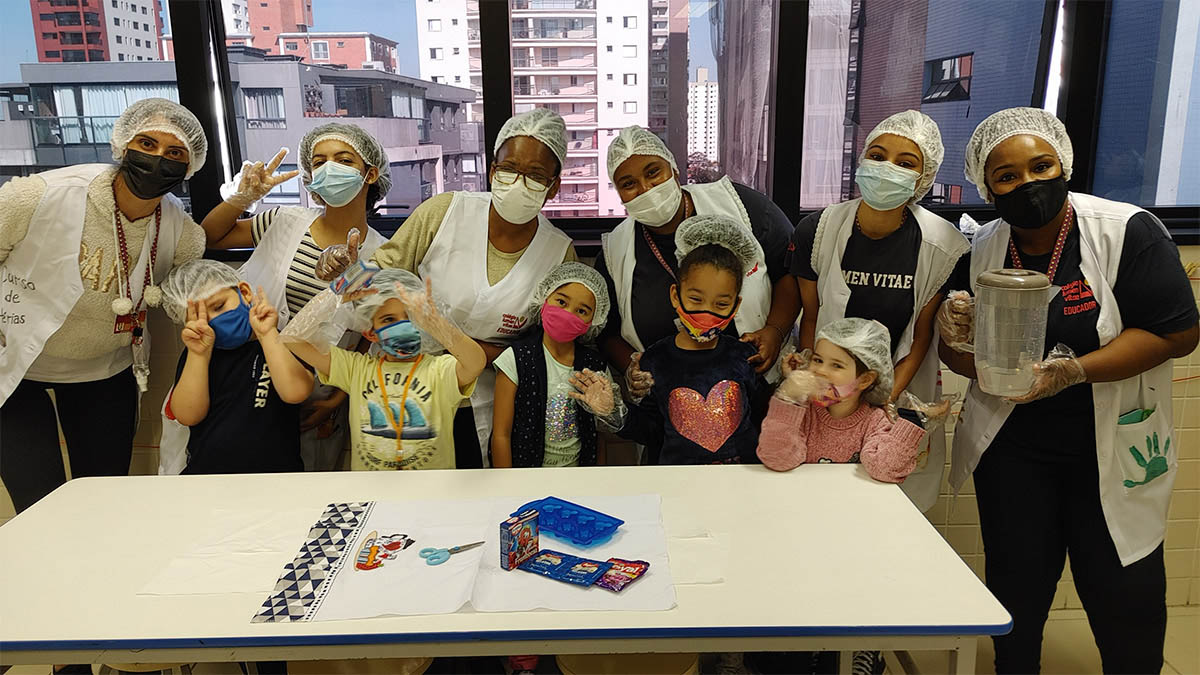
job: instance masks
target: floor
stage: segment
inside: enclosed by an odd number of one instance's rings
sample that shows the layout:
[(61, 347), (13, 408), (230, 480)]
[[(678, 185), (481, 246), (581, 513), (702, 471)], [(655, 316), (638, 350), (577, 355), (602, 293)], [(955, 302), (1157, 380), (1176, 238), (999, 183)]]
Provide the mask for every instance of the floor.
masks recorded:
[[(1055, 611), (1047, 625), (1044, 643), (1042, 671), (1045, 675), (1079, 675), (1100, 672), (1100, 660), (1085, 617), (1080, 610)], [(1191, 606), (1170, 608), (1166, 643), (1164, 653), (1166, 664), (1161, 672), (1165, 675), (1200, 675), (1200, 608)], [(948, 665), (946, 657), (936, 653), (913, 653), (920, 671), (926, 675), (946, 672)], [(992, 665), (993, 655), (990, 640), (984, 638), (979, 644), (976, 673), (988, 675), (994, 672)], [(234, 664), (200, 664), (193, 672), (197, 675), (240, 675), (241, 671)], [(50, 666), (15, 666), (4, 675), (49, 675)]]

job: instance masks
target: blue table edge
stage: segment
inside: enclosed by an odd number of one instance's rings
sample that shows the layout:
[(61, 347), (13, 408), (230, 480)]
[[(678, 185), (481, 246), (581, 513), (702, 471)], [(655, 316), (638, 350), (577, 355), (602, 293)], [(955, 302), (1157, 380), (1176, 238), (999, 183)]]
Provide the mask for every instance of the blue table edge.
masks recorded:
[(680, 628), (553, 629), (467, 632), (374, 633), (324, 635), (296, 635), (196, 638), (124, 639), (106, 640), (54, 640), (0, 641), (0, 653), (7, 651), (32, 651), (110, 649), (162, 649), (385, 644), (394, 643), (450, 643), (473, 642), (588, 639), (743, 638), (758, 638), (832, 636), (990, 636), (1007, 634), (1013, 628), (1011, 619), (1003, 624), (912, 626), (807, 626)]

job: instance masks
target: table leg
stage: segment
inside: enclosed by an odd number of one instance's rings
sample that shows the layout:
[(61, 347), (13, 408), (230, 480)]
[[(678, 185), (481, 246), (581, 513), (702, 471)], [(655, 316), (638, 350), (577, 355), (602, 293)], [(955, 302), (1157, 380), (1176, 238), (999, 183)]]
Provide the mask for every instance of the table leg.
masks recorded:
[(958, 675), (969, 675), (975, 672), (977, 645), (977, 638), (973, 637), (965, 637), (958, 640), (956, 649), (950, 652), (950, 663), (949, 672)]
[(852, 675), (854, 658), (854, 651), (839, 651), (838, 669), (839, 675)]

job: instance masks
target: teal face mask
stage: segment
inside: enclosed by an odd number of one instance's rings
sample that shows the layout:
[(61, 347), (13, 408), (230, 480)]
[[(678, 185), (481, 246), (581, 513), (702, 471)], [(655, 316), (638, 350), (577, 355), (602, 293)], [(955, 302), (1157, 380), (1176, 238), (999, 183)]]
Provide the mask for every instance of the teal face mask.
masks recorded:
[(326, 205), (334, 207), (341, 207), (351, 202), (361, 190), (365, 180), (363, 175), (354, 168), (330, 161), (325, 163), (313, 171), (313, 179), (308, 186), (308, 190), (318, 195)]
[(866, 159), (860, 162), (855, 178), (863, 199), (870, 207), (879, 211), (889, 211), (905, 204), (914, 195), (917, 182), (921, 174), (915, 171), (900, 167), (890, 162)]

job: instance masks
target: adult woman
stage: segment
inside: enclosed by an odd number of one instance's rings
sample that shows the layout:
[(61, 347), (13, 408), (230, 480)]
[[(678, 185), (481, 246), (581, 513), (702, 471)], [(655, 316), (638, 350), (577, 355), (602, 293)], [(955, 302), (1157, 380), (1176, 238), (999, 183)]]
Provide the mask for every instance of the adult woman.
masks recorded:
[[(890, 330), (895, 368), (892, 402), (907, 389), (927, 404), (940, 398), (937, 358), (933, 357), (935, 317), (946, 291), (946, 285), (960, 259), (965, 263), (969, 244), (954, 225), (916, 204), (931, 188), (944, 156), (939, 129), (932, 118), (912, 109), (887, 117), (868, 134), (855, 178), (862, 197), (831, 206), (800, 220), (793, 236), (792, 274), (796, 276), (804, 311), (800, 327), (800, 348), (811, 349), (817, 330), (846, 316), (878, 320)], [(921, 510), (928, 510), (937, 499), (945, 463), (945, 435), (932, 433), (916, 469), (901, 486)]]
[[(528, 298), (539, 281), (558, 263), (577, 259), (569, 237), (539, 213), (545, 201), (556, 196), (566, 152), (565, 122), (549, 109), (537, 108), (506, 120), (495, 142), (495, 158), (490, 174), (492, 192), (456, 192), (439, 195), (420, 204), (388, 243), (382, 244), (371, 259), (377, 265), (409, 270), (425, 278), (433, 277), (436, 300), (448, 308), (447, 316), (481, 344), (490, 364), (528, 324)], [(471, 399), (477, 448), (472, 446), (460, 420), (456, 419), (457, 467), (466, 468), (482, 466), (481, 448), (487, 448), (491, 430), (495, 372), (489, 367), (480, 378)], [(319, 275), (330, 280), (358, 255), (352, 248), (344, 245), (325, 250)]]
[(729, 217), (751, 232), (759, 245), (758, 264), (747, 276), (743, 286), (743, 302), (729, 330), (759, 348), (751, 359), (760, 373), (773, 367), (784, 339), (793, 324), (779, 311), (792, 303), (773, 303), (773, 287), (781, 293), (795, 295), (794, 286), (786, 278), (785, 251), (791, 226), (785, 214), (764, 195), (724, 177), (714, 183), (682, 185), (674, 156), (658, 136), (637, 125), (622, 129), (607, 151), (608, 174), (630, 215), (605, 237), (595, 267), (607, 280), (613, 303), (599, 343), (611, 363), (623, 370), (629, 368), (633, 354), (676, 332), (668, 290), (674, 282), (676, 264), (674, 232), (682, 221), (694, 215), (720, 215)]
[[(1003, 267), (1044, 271), (1063, 291), (1049, 304), (1046, 345), (1066, 344), (1075, 355), (1051, 356), (1037, 366), (1034, 386), (1027, 395), (1011, 401), (984, 394), (973, 381), (954, 440), (951, 484), (959, 488), (973, 472), (985, 552), (987, 585), (1014, 617), (1013, 632), (995, 639), (997, 672), (1037, 672), (1044, 623), (1068, 550), (1075, 584), (1087, 614), (1107, 672), (1160, 672), (1166, 621), (1163, 542), (1167, 509), (1177, 464), (1172, 442), (1171, 360), (1194, 350), (1200, 332), (1194, 299), (1174, 245), (1160, 221), (1138, 207), (1067, 191), (1074, 156), (1063, 123), (1041, 109), (1016, 108), (995, 113), (980, 124), (967, 144), (965, 174), (1001, 216), (979, 230), (972, 245), (971, 274)], [(946, 346), (968, 338), (973, 314), (967, 302), (948, 300), (938, 318), (942, 326), (941, 356), (954, 371), (974, 379), (975, 360)]]
[[(385, 150), (371, 135), (356, 125), (333, 123), (318, 126), (304, 136), (299, 146), (300, 171), (278, 175), (274, 173), (287, 151), (281, 151), (266, 167), (261, 163), (244, 166), (236, 193), (209, 213), (203, 223), (212, 249), (255, 247), (255, 251), (239, 272), (253, 287), (262, 287), (272, 305), (278, 308), (281, 326), (328, 284), (317, 278), (314, 269), (323, 248), (346, 241), (352, 229), (363, 234), (361, 250), (368, 256), (387, 240), (367, 224), (367, 217), (387, 194), (391, 184), (389, 163)], [(301, 427), (301, 453), (307, 470), (333, 470), (349, 440), (347, 394), (335, 388), (319, 383), (307, 402)], [(299, 174), (312, 199), (324, 208), (276, 207), (246, 219), (237, 217), (278, 184)], [(343, 340), (343, 347), (353, 347), (361, 336), (349, 335)]]
[[(0, 296), (0, 450), (0, 474), (19, 513), (65, 481), (54, 408), (67, 443), (72, 476), (123, 475), (128, 473), (140, 394), (145, 391), (149, 373), (149, 336), (146, 326), (146, 305), (156, 305), (162, 294), (156, 286), (173, 267), (203, 255), (204, 234), (170, 192), (204, 164), (207, 144), (198, 120), (183, 107), (166, 99), (146, 99), (129, 106), (115, 122), (111, 139), (112, 154), (119, 166), (104, 164), (77, 165), (12, 180), (0, 188), (0, 264), (5, 265)], [(56, 392), (53, 404), (46, 390)]]

